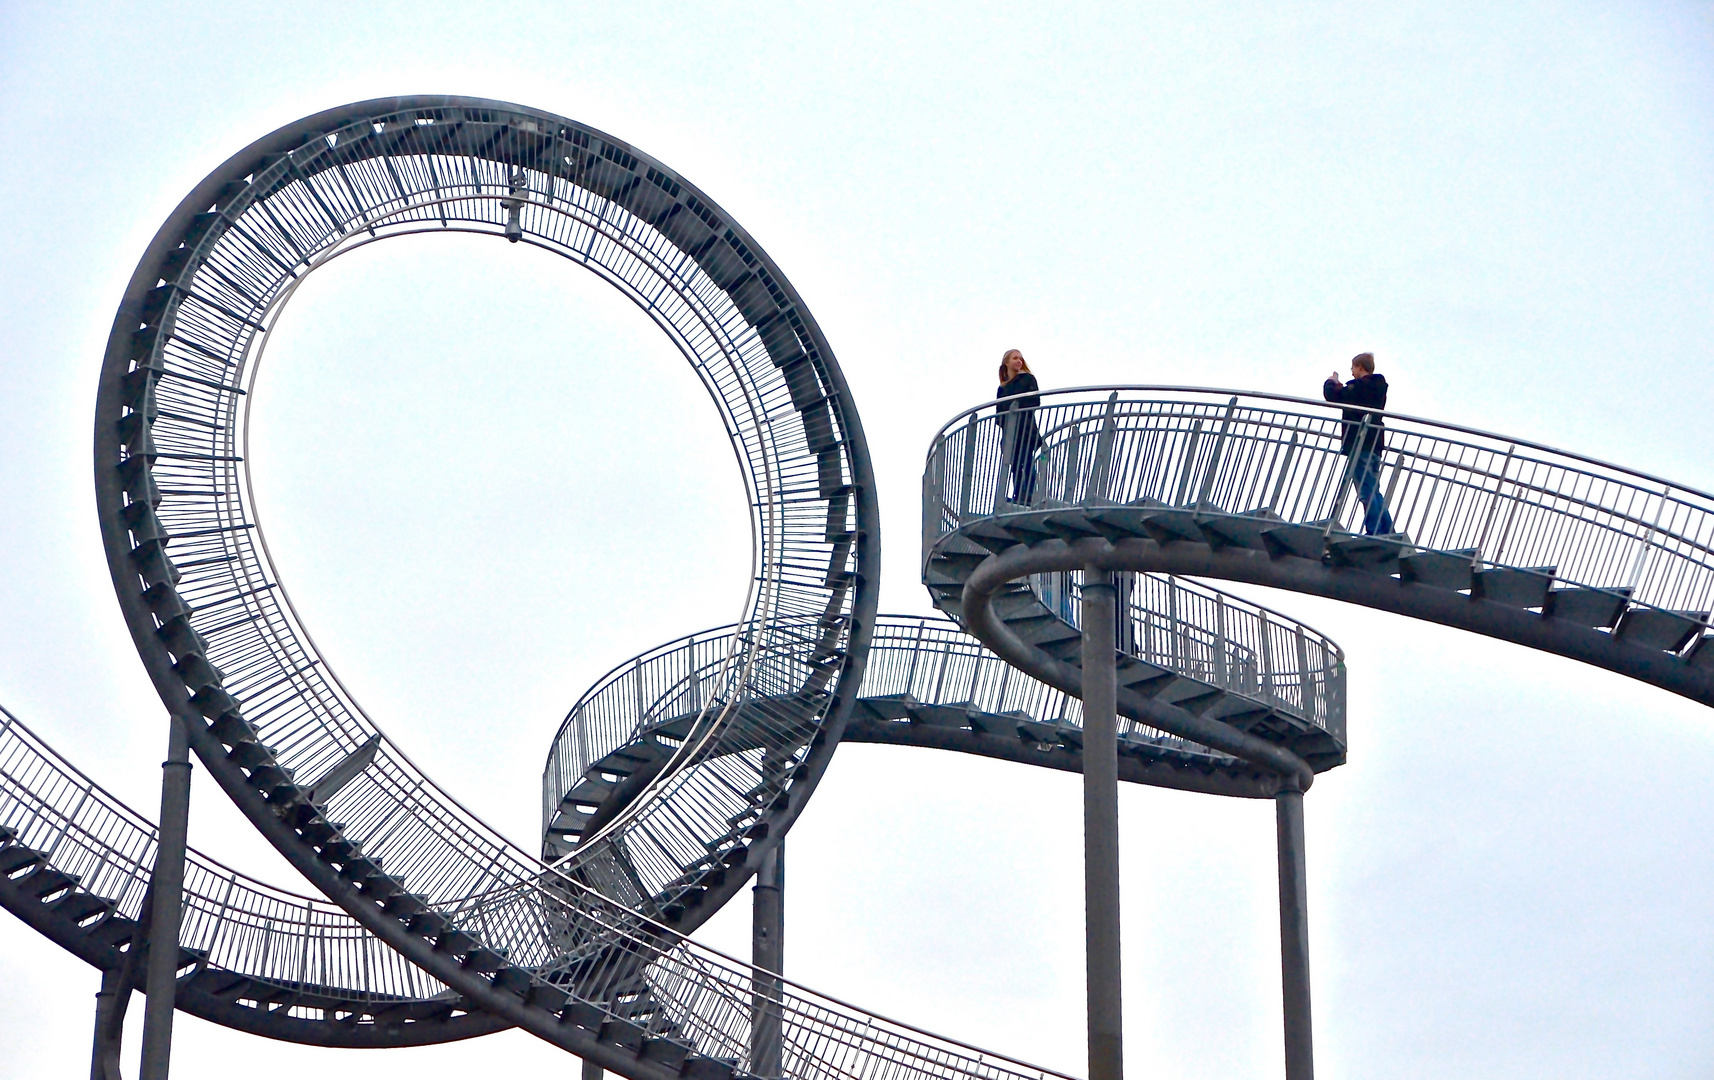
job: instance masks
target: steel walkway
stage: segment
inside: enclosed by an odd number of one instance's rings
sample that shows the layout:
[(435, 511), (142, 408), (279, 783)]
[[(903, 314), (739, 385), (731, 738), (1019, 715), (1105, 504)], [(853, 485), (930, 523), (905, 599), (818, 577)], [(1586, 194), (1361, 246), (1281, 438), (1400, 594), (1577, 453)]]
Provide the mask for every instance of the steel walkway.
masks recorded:
[[(1036, 415), (1043, 439), (1037, 502), (1021, 506), (1006, 499), (1008, 449), (985, 404), (949, 422), (932, 444), (924, 477), (923, 574), (932, 595), (988, 646), (1022, 669), (1060, 688), (1076, 687), (1076, 670), (1032, 641), (1033, 630), (1007, 608), (1018, 581), (1090, 567), (1224, 579), (1325, 596), (1460, 628), (1603, 667), (1707, 704), (1714, 704), (1714, 652), (1708, 614), (1714, 603), (1714, 496), (1648, 475), (1524, 441), (1388, 412), (1378, 486), (1401, 533), (1377, 537), (1354, 534), (1363, 514), (1341, 446), (1340, 410), (1322, 402), (1228, 391), (1136, 386), (1045, 393)], [(1192, 707), (1154, 723), (1175, 734), (1223, 723), (1239, 734), (1245, 728)], [(1133, 710), (1157, 702), (1144, 687), (1125, 697)]]

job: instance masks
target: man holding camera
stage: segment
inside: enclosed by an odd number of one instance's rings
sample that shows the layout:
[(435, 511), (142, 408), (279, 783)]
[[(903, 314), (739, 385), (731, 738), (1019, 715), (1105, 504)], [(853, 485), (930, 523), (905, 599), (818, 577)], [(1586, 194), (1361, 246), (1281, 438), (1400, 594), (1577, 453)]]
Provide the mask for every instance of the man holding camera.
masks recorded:
[[(1343, 410), (1342, 450), (1349, 460), (1350, 475), (1359, 500), (1365, 508), (1363, 531), (1365, 535), (1392, 534), (1394, 525), (1379, 489), (1381, 454), (1384, 450), (1384, 421), (1382, 415), (1354, 408)], [(1335, 370), (1323, 386), (1324, 399), (1331, 402), (1380, 410), (1385, 408), (1388, 388), (1385, 377), (1375, 372), (1375, 360), (1372, 353), (1364, 352), (1352, 357), (1349, 382), (1343, 382)]]

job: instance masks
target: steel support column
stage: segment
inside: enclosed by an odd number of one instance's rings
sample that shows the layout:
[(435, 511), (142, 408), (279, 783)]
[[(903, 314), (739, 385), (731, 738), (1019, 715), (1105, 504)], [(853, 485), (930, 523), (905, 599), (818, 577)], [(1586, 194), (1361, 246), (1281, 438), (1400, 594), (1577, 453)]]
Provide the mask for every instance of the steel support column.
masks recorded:
[(753, 881), (753, 908), (752, 962), (756, 970), (752, 1007), (751, 1072), (758, 1077), (775, 1078), (783, 1075), (783, 1037), (781, 1007), (783, 989), (779, 979), (765, 973), (780, 973), (783, 968), (783, 940), (784, 924), (783, 901), (784, 853), (782, 842), (765, 856)]
[(152, 911), (150, 925), (142, 1056), (140, 1072), (141, 1080), (168, 1080), (175, 1003), (186, 842), (191, 776), (188, 742), (180, 722), (175, 717), (170, 721), (169, 754), (164, 762), (159, 835), (154, 869), (151, 878)]
[(603, 1080), (604, 1072), (602, 1066), (590, 1059), (584, 1058), (582, 1062), (581, 1071), (581, 1080)]
[(1290, 787), (1276, 794), (1285, 1060), (1287, 1080), (1313, 1080), (1313, 1067), (1310, 976), (1309, 969), (1307, 900), (1303, 792)]
[(1091, 569), (1086, 572), (1082, 595), (1082, 668), (1088, 1047), (1090, 1080), (1122, 1080), (1122, 1054), (1118, 818), (1118, 777), (1116, 719), (1115, 589), (1111, 572)]
[(96, 996), (97, 1003), (92, 1052), (91, 1080), (121, 1080), (120, 1057), (124, 1008), (131, 989), (125, 985), (125, 967), (121, 967), (103, 970), (100, 988)]

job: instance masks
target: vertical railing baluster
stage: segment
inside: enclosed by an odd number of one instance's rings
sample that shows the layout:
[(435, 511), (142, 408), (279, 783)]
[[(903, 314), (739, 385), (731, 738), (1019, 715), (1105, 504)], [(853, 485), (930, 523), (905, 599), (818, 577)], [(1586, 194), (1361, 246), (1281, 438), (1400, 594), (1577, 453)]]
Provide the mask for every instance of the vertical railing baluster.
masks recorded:
[(1215, 481), (1238, 398), (1234, 395), (1228, 403), (1204, 476), (1198, 495), (1196, 509), (1200, 512), (1207, 508), (1209, 495)]
[(1203, 422), (1201, 418), (1197, 418), (1193, 422), (1180, 468), (1178, 488), (1171, 502), (1173, 506), (1181, 506), (1185, 504), (1195, 460), (1199, 445)]
[(1483, 526), (1473, 550), (1472, 565), (1478, 569), (1481, 565), (1485, 546), (1503, 491), (1510, 465), (1514, 457), (1516, 449), (1515, 443), (1508, 450), (1493, 492)]
[(1108, 495), (1110, 466), (1116, 429), (1116, 416), (1118, 392), (1114, 391), (1108, 397), (1101, 427), (1097, 439), (1095, 452), (1091, 465), (1088, 481), (1085, 486), (1085, 502), (1106, 502)]

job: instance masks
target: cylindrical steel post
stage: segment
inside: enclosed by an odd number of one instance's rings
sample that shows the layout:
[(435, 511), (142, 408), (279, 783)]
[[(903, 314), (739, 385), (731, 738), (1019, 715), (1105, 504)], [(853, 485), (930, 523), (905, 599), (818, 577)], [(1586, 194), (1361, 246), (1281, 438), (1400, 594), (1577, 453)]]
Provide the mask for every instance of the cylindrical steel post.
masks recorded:
[(1287, 1080), (1313, 1080), (1311, 993), (1309, 966), (1307, 899), (1303, 793), (1295, 788), (1280, 790), (1276, 797), (1277, 842), (1278, 848), (1285, 1059)]
[(1083, 737), (1088, 1042), (1089, 1080), (1122, 1080), (1122, 1050), (1116, 706), (1115, 589), (1110, 572), (1087, 570), (1082, 593)]
[(604, 1072), (602, 1066), (589, 1059), (582, 1059), (581, 1080), (603, 1080)]
[(92, 1055), (91, 1080), (120, 1080), (119, 1058), (121, 1045), (123, 1004), (130, 991), (124, 984), (124, 968), (103, 970), (100, 988), (96, 996), (97, 1003)]
[(783, 968), (783, 893), (784, 859), (782, 842), (765, 856), (754, 880), (753, 909), (752, 961), (755, 981), (752, 1008), (751, 1072), (758, 1077), (775, 1078), (783, 1075), (781, 1008), (782, 985), (770, 973), (780, 973)]
[(176, 991), (176, 983), (191, 775), (188, 743), (179, 719), (170, 720), (169, 755), (164, 763), (159, 835), (154, 869), (151, 877), (152, 913), (150, 924), (142, 1057), (140, 1072), (141, 1080), (168, 1080)]

